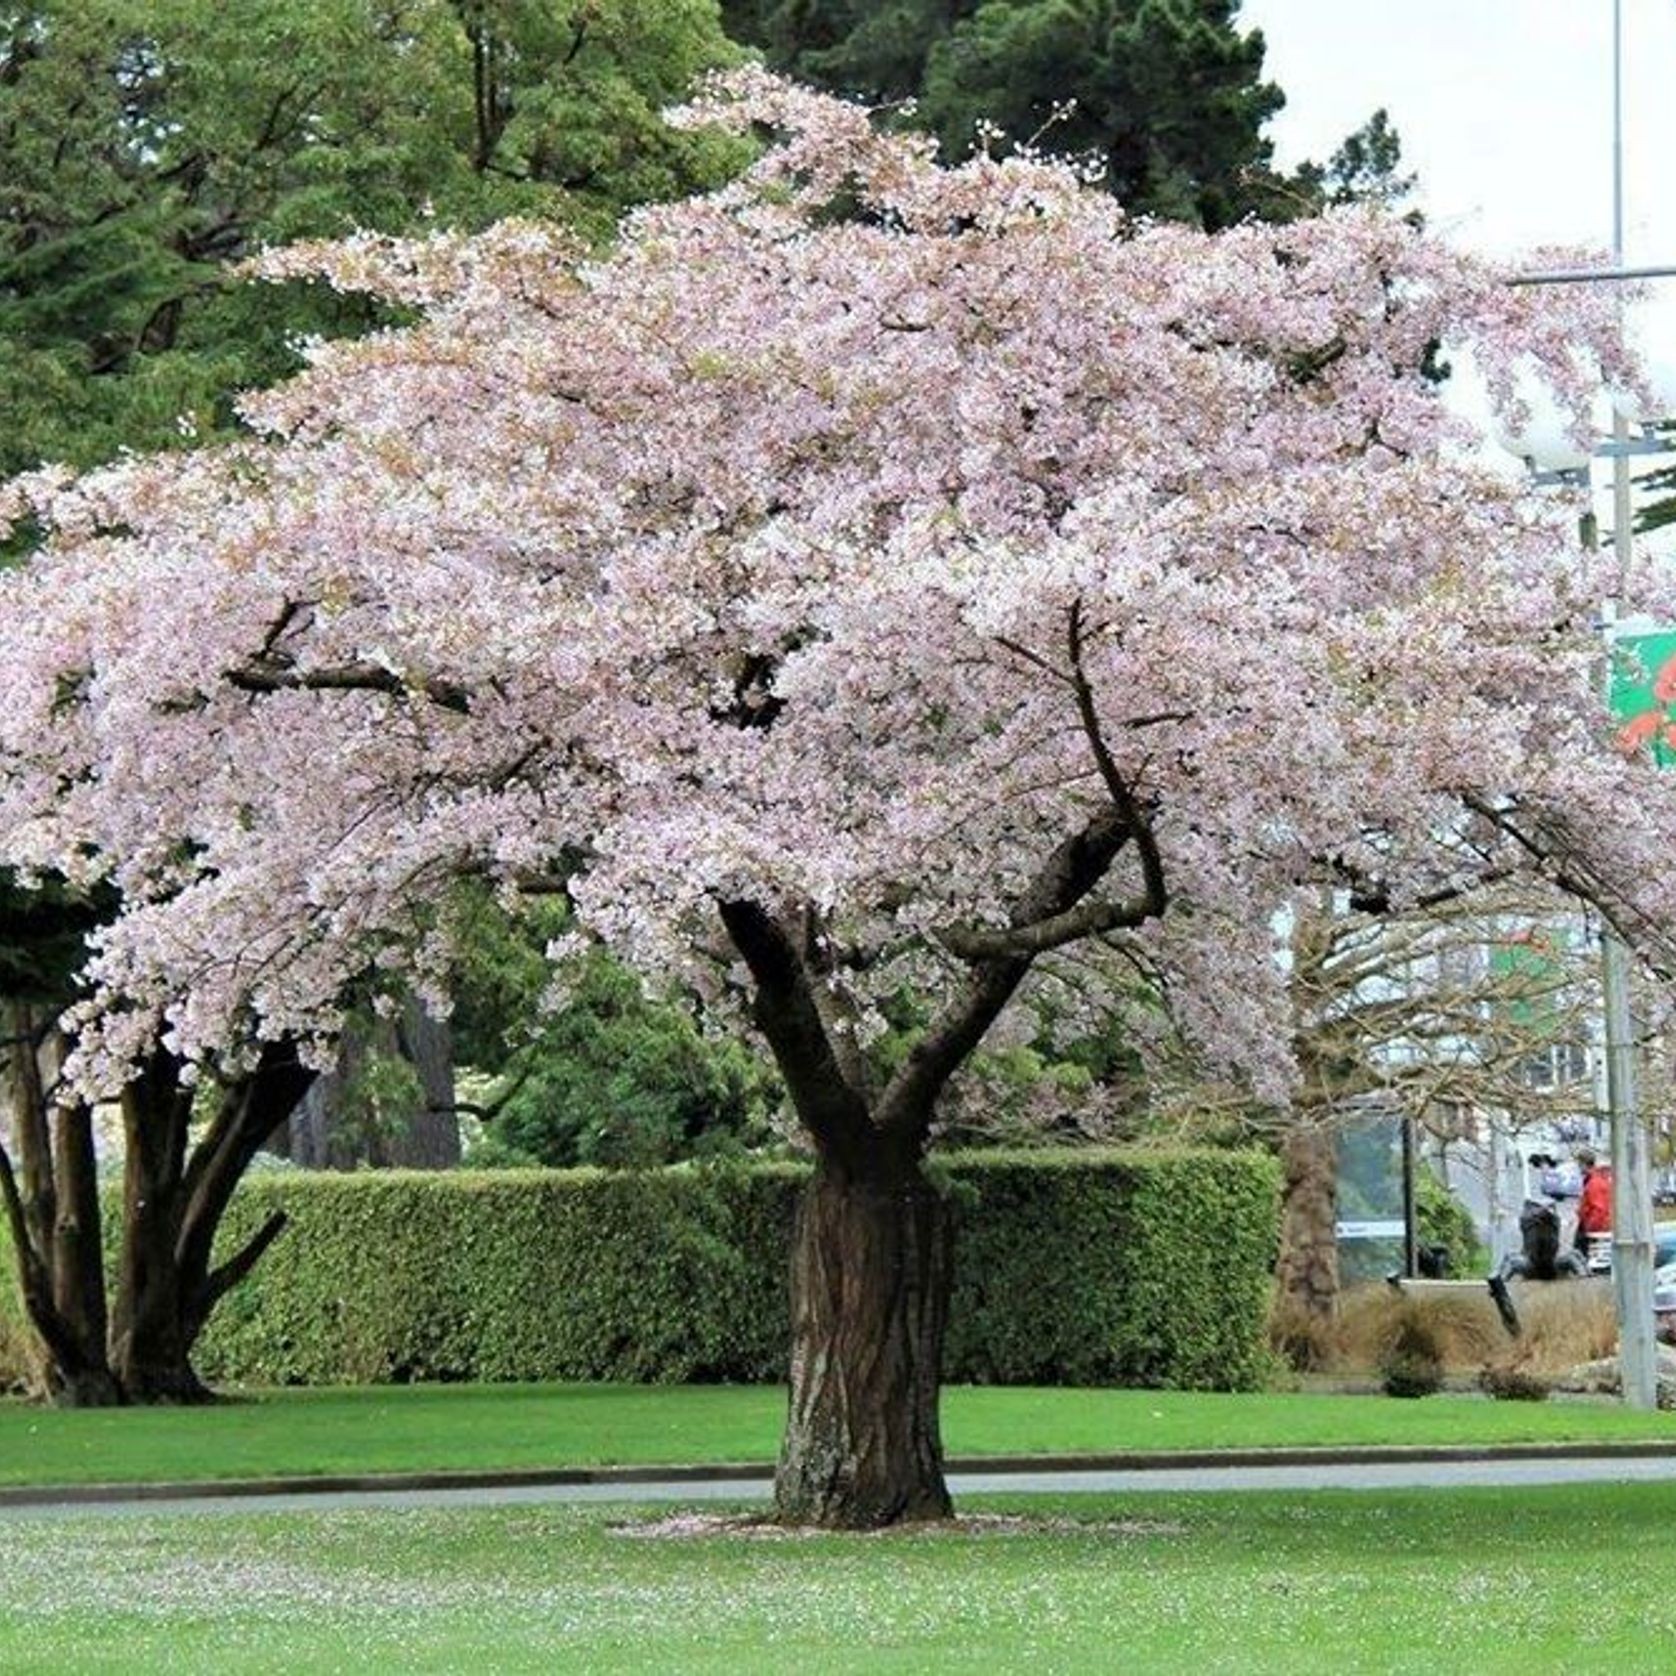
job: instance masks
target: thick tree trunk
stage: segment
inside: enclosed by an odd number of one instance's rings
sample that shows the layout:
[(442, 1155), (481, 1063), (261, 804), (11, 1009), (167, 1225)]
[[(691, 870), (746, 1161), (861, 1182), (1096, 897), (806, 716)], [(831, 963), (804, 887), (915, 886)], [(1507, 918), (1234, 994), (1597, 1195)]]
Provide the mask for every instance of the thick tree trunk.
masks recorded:
[(43, 1395), (57, 1406), (109, 1406), (122, 1400), (108, 1362), (102, 1247), (92, 1116), (85, 1104), (48, 1095), (48, 1081), (56, 1070), (57, 1043), (50, 1019), (30, 1004), (12, 999), (4, 1011), (11, 1140), (18, 1160), (14, 1171), (9, 1149), (0, 1146), (0, 1193), (8, 1221), (22, 1302), (37, 1339), (37, 1382)]
[(129, 1401), (144, 1404), (209, 1402), (211, 1394), (192, 1368), (191, 1353), (199, 1326), (186, 1293), (189, 1282), (176, 1255), (180, 1218), (180, 1184), (178, 1168), (171, 1180), (135, 1142), (131, 1130), (124, 1185), (124, 1226), (111, 1334), (112, 1362)]
[(287, 1049), (268, 1048), (252, 1075), (225, 1088), (220, 1110), (197, 1144), (188, 1152), (191, 1099), (172, 1060), (160, 1054), (124, 1093), (126, 1140), (123, 1237), (111, 1331), (111, 1362), (126, 1398), (135, 1404), (199, 1403), (214, 1400), (192, 1366), (192, 1350), (215, 1305), (250, 1270), (285, 1224), (277, 1212), (232, 1257), (212, 1267), (213, 1246), (225, 1210), (252, 1157), (307, 1091), (310, 1078)]
[(178, 1252), (183, 1212), (183, 1185), (191, 1111), (191, 1093), (179, 1082), (177, 1065), (167, 1056), (158, 1053), (122, 1095), (125, 1140), (122, 1237), (111, 1336), (112, 1363), (128, 1399), (138, 1403), (203, 1402), (211, 1396), (190, 1365), (190, 1352), (196, 1333), (188, 1328), (187, 1278)]
[(1302, 1122), (1288, 1130), (1281, 1148), (1284, 1178), (1280, 1248), (1277, 1269), (1278, 1290), (1294, 1331), (1313, 1329), (1324, 1332), (1336, 1318), (1339, 1301), (1339, 1273), (1336, 1220), (1337, 1138), (1330, 1126)]
[(827, 1160), (818, 1168), (799, 1209), (792, 1265), (793, 1338), (788, 1421), (775, 1486), (776, 1513), (784, 1522), (860, 1530), (950, 1515), (937, 1411), (950, 1275), (950, 1234), (948, 1210), (915, 1161), (854, 1176)]
[(255, 1152), (306, 1092), (311, 1077), (288, 1047), (268, 1046), (251, 1076), (225, 1088), (220, 1108), (197, 1145), (188, 1152), (192, 1099), (174, 1059), (159, 1051), (124, 1092), (124, 1205), (114, 1307), (108, 1307), (92, 1117), (85, 1104), (49, 1094), (49, 1060), (58, 1054), (49, 1026), (20, 1003), (9, 1003), (5, 1013), (12, 1147), (0, 1146), (0, 1202), (8, 1221), (22, 1300), (38, 1341), (38, 1383), (45, 1398), (61, 1406), (207, 1401), (211, 1395), (190, 1364), (193, 1347), (216, 1302), (245, 1276), (284, 1225), (277, 1212), (236, 1253), (213, 1264), (214, 1240), (232, 1194)]

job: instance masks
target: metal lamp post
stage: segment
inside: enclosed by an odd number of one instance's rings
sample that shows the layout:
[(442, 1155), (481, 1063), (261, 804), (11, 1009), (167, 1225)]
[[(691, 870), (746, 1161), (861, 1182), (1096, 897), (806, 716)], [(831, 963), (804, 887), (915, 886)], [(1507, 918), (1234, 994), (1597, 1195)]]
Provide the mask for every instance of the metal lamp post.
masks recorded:
[[(1656, 1407), (1656, 1349), (1653, 1318), (1653, 1240), (1649, 1148), (1640, 1106), (1627, 948), (1609, 924), (1601, 937), (1606, 1060), (1613, 1182), (1613, 1281), (1619, 1326), (1621, 1386), (1625, 1404), (1646, 1410)], [(1632, 518), (1629, 424), (1620, 404), (1613, 404), (1613, 538), (1620, 578), (1628, 572), (1632, 557)], [(1624, 261), (1623, 76), (1623, 0), (1613, 0), (1613, 260), (1620, 269)]]

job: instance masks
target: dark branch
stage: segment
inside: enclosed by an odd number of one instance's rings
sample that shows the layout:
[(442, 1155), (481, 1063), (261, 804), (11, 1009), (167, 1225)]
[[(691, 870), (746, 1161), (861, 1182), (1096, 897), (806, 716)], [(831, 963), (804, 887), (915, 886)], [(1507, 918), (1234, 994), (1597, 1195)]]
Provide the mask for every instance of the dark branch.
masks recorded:
[[(880, 1099), (880, 1125), (923, 1132), (941, 1089), (974, 1049), (1024, 979), (1036, 955), (1088, 930), (1068, 932), (1072, 919), (1081, 919), (1086, 897), (1104, 877), (1129, 838), (1128, 826), (1117, 812), (1108, 808), (1091, 818), (1084, 828), (1060, 843), (1015, 907), (1010, 927), (945, 929), (939, 940), (973, 965), (967, 985), (910, 1053)], [(1104, 914), (1116, 905), (1091, 904)], [(1052, 933), (1062, 930), (1069, 934), (1055, 938)]]
[(434, 678), (411, 681), (377, 664), (350, 664), (299, 670), (276, 663), (258, 661), (226, 672), (227, 681), (237, 689), (253, 693), (305, 690), (374, 691), (396, 696), (420, 694), (442, 708), (462, 715), (470, 712), (470, 695), (464, 687)]
[(200, 1323), (208, 1318), (216, 1303), (229, 1291), (247, 1276), (288, 1222), (287, 1213), (277, 1209), (269, 1215), (254, 1235), (231, 1257), (212, 1271), (197, 1290), (192, 1307), (193, 1324)]
[(755, 1019), (768, 1041), (799, 1116), (819, 1142), (846, 1164), (861, 1165), (872, 1131), (865, 1094), (835, 1048), (816, 994), (815, 982), (794, 938), (777, 918), (754, 901), (734, 900), (718, 904), (723, 924), (751, 974), (755, 992)]
[(183, 1209), (175, 1253), (187, 1277), (207, 1274), (214, 1237), (233, 1191), (257, 1151), (301, 1101), (317, 1074), (300, 1064), (294, 1045), (288, 1042), (265, 1045), (255, 1071), (229, 1090), (225, 1102), (187, 1164), (182, 1185)]
[(1116, 919), (1101, 929), (1115, 929), (1163, 913), (1166, 895), (1162, 862), (1150, 824), (1118, 769), (1102, 734), (1092, 690), (1083, 661), (1083, 630), (1080, 599), (1073, 603), (1069, 614), (1068, 637), (1072, 680), (1080, 719), (1092, 753), (1116, 809), (1123, 818), (1136, 845), (1142, 867), (1145, 893), (1131, 909), (1138, 918)]
[(991, 929), (979, 927), (950, 928), (941, 934), (943, 944), (963, 959), (977, 961), (1014, 956), (1033, 958), (1082, 939), (1138, 926), (1158, 914), (1147, 895), (1120, 901), (1104, 899), (1085, 900), (1069, 910), (1018, 926)]
[(1669, 929), (1637, 909), (1610, 880), (1596, 876), (1562, 830), (1533, 816), (1539, 830), (1531, 830), (1516, 819), (1517, 807), (1499, 807), (1479, 794), (1464, 794), (1462, 802), (1512, 841), (1561, 890), (1596, 909), (1648, 964), (1665, 976), (1676, 970), (1676, 947)]
[(51, 1279), (42, 1255), (31, 1234), (28, 1213), (22, 1199), (9, 1154), (0, 1143), (0, 1199), (3, 1197), (23, 1301), (31, 1323), (55, 1360), (63, 1367), (77, 1367), (81, 1361), (81, 1347), (52, 1300)]
[[(1083, 660), (1085, 636), (1080, 601), (1071, 606), (1068, 622), (1069, 669), (1062, 671), (1015, 642), (1006, 647), (1072, 686), (1080, 721), (1111, 804), (1058, 845), (1014, 907), (1006, 927), (951, 927), (940, 932), (939, 941), (974, 967), (965, 988), (910, 1053), (878, 1103), (880, 1126), (923, 1137), (937, 1096), (1011, 998), (1036, 956), (1082, 938), (1136, 926), (1163, 913), (1167, 897), (1162, 861), (1148, 817), (1116, 763), (1103, 736)], [(1142, 890), (1120, 902), (1092, 896), (1125, 846), (1134, 843), (1142, 871)]]

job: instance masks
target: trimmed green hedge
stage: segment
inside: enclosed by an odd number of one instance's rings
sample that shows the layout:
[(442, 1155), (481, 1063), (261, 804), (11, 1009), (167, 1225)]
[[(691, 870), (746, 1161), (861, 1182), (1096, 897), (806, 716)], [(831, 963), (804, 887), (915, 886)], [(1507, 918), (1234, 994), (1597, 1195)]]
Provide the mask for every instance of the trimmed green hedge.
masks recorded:
[[(789, 1332), (784, 1273), (801, 1167), (780, 1166), (625, 1173), (535, 1171), (257, 1176), (239, 1189), (224, 1232), (230, 1242), (282, 1207), (292, 1222), (252, 1276), (221, 1305), (202, 1342), (197, 1363), (207, 1379), (261, 1384), (468, 1380), (762, 1381), (783, 1377)], [(945, 1376), (958, 1382), (1249, 1388), (1265, 1368), (1264, 1320), (1275, 1239), (1277, 1172), (1267, 1156), (1224, 1152), (1079, 1152), (953, 1156), (937, 1166), (956, 1207), (955, 1279)]]

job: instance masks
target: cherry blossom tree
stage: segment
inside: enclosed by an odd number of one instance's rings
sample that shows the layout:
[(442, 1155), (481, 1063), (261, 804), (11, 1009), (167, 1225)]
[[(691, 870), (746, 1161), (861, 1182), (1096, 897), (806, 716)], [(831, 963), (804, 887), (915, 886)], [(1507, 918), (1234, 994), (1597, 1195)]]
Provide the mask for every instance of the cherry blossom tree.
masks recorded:
[[(603, 257), (546, 228), (275, 252), (266, 276), (314, 275), (409, 306), (417, 323), (361, 342), (314, 345), (305, 374), (244, 404), (251, 436), (204, 452), (13, 483), (8, 503), (44, 531), (40, 553), (0, 596), (0, 859), (116, 885), (125, 907), (99, 938), (71, 1072), (93, 1088), (120, 1082), (157, 1027), (189, 1062), (248, 1038), (329, 1038), (354, 975), (382, 967), (425, 989), (447, 960), (446, 881), (470, 872), (509, 892), (566, 885), (580, 925), (643, 965), (745, 1006), (774, 1055), (817, 1162), (795, 1238), (790, 1412), (775, 1494), (782, 1518), (861, 1527), (946, 1513), (936, 1394), (950, 1255), (944, 1209), (921, 1168), (940, 1093), (1049, 952), (1085, 939), (1125, 940), (1168, 976), (1189, 1027), (1266, 1098), (1286, 1099), (1294, 1074), (1274, 912), (1300, 886), (1334, 879), (1402, 903), (1526, 869), (1592, 895), (1647, 949), (1671, 917), (1672, 794), (1646, 761), (1613, 752), (1594, 674), (1602, 562), (1576, 551), (1569, 511), (1484, 468), (1438, 398), (1436, 348), (1470, 344), (1503, 408), (1529, 365), (1578, 410), (1599, 378), (1632, 384), (1606, 300), (1506, 288), (1502, 274), (1370, 210), (1216, 234), (1131, 220), (1067, 166), (1028, 155), (943, 167), (927, 140), (877, 135), (865, 112), (745, 71), (677, 119), (773, 131), (753, 170), (717, 194), (635, 213)], [(887, 1078), (867, 1058), (881, 999), (912, 989), (932, 1021)]]

